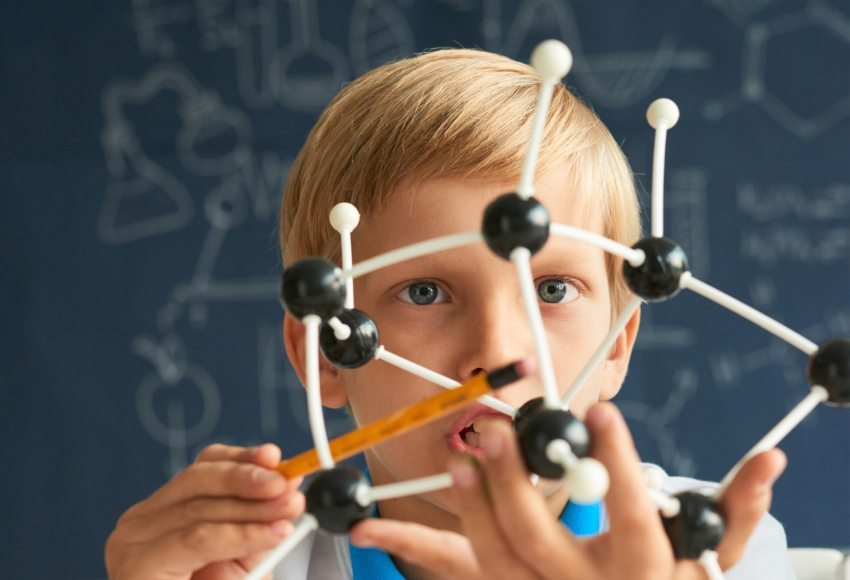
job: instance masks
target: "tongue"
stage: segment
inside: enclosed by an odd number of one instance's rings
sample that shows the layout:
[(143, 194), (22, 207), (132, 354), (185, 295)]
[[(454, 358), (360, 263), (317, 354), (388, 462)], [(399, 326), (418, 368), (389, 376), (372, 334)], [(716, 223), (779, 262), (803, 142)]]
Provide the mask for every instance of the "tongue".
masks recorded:
[(471, 427), (460, 435), (466, 444), (472, 447), (480, 448), (481, 434), (487, 430), (497, 419), (494, 419), (486, 417), (481, 417), (472, 423)]

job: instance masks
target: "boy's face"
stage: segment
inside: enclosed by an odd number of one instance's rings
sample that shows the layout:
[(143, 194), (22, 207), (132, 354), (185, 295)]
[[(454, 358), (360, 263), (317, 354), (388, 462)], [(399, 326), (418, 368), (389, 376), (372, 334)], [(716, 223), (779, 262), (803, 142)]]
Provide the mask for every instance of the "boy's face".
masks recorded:
[[(375, 319), (385, 349), (461, 382), (480, 370), (488, 371), (535, 353), (529, 325), (525, 316), (515, 267), (480, 243), (415, 259), (368, 274), (355, 282), (355, 306)], [(535, 284), (561, 393), (565, 392), (606, 335), (611, 323), (611, 300), (604, 253), (599, 249), (551, 235), (545, 247), (531, 259)], [(496, 196), (511, 190), (512, 184), (489, 184), (451, 179), (439, 179), (393, 193), (386, 208), (363, 220), (353, 236), (354, 262), (430, 238), (480, 229), (484, 209)], [(374, 484), (406, 480), (444, 472), (449, 455), (460, 450), (476, 455), (477, 435), (467, 428), (471, 419), (474, 429), (481, 431), (481, 416), (496, 413), (487, 407), (477, 406), (432, 423), (371, 449), (366, 455)], [(325, 402), (337, 406), (348, 400), (358, 424), (368, 423), (437, 393), (441, 388), (379, 360), (353, 371), (331, 369), (324, 362), (321, 378)], [(536, 183), (536, 197), (548, 209), (552, 223), (562, 223), (602, 234), (602, 217), (577, 206), (571, 194), (571, 182), (567, 171), (553, 171)], [(615, 395), (622, 381), (637, 326), (637, 318), (618, 341), (610, 358), (599, 366), (572, 402), (571, 410), (581, 417), (592, 402)], [(515, 407), (543, 394), (540, 382), (535, 376), (501, 389), (495, 395)], [(435, 492), (422, 501), (452, 512), (446, 495)]]

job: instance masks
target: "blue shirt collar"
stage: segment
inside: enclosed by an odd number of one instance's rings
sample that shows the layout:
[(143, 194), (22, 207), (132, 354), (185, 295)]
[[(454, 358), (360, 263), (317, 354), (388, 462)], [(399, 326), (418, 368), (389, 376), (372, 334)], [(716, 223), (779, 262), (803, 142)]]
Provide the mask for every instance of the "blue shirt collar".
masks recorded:
[[(349, 548), (354, 580), (404, 580), (403, 576), (396, 567), (387, 553), (378, 549), (370, 548), (360, 548), (349, 543)], [(602, 503), (582, 504), (568, 502), (559, 519), (563, 525), (573, 532), (576, 536), (590, 536), (599, 534), (603, 527)]]

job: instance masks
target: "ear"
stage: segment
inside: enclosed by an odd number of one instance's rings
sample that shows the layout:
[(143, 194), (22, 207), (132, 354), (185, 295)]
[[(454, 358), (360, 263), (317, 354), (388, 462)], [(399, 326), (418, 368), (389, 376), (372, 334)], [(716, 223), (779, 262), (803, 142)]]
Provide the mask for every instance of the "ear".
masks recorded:
[(634, 313), (618, 336), (605, 362), (603, 374), (603, 382), (600, 392), (600, 400), (610, 400), (619, 392), (627, 372), (630, 359), (636, 339), (640, 322), (640, 307)]
[[(285, 349), (290, 363), (297, 375), (302, 385), (306, 385), (305, 355), (306, 351), (305, 339), (306, 331), (305, 326), (299, 321), (293, 318), (290, 314), (286, 312), (283, 324), (283, 334)], [(319, 359), (319, 376), (322, 404), (327, 407), (338, 408), (346, 404), (347, 400), (347, 395), (342, 375), (339, 370), (324, 359), (320, 352)]]

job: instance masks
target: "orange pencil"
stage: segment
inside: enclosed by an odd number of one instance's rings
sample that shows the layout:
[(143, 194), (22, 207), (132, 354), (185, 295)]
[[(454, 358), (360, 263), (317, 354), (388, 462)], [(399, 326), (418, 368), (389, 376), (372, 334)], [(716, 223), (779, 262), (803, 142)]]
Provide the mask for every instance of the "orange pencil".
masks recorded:
[[(420, 402), (333, 439), (329, 444), (332, 457), (336, 462), (352, 456), (369, 447), (451, 413), (472, 402), (479, 397), (523, 378), (534, 372), (534, 359), (524, 359), (488, 373), (477, 374), (454, 389), (446, 390)], [(277, 464), (276, 470), (288, 479), (314, 473), (322, 468), (317, 451), (313, 449)]]

